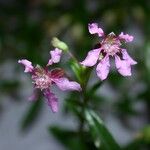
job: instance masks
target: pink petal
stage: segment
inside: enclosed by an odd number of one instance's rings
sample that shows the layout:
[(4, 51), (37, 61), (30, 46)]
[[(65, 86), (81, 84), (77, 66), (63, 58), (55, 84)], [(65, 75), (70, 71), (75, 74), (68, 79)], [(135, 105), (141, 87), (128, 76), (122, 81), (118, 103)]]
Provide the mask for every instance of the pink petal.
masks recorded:
[(49, 89), (46, 89), (43, 94), (44, 94), (45, 98), (46, 96), (48, 107), (49, 105), (52, 111), (52, 112), (56, 113), (54, 112), (58, 112), (58, 100), (52, 92), (51, 93)]
[(88, 28), (90, 33), (92, 34), (96, 34), (96, 32), (99, 36), (100, 37), (104, 35), (104, 33), (102, 29), (98, 27), (98, 24), (96, 23), (90, 23), (92, 24), (88, 24)]
[(98, 77), (102, 80), (105, 80), (107, 77), (109, 73), (110, 64), (109, 61), (109, 57), (107, 56), (105, 56), (99, 63), (97, 66), (96, 70), (97, 72)]
[(121, 34), (120, 33), (119, 38), (125, 40), (127, 42), (132, 42), (134, 38), (133, 36), (126, 34), (125, 35), (122, 31)]
[(72, 81), (70, 81), (66, 78), (60, 78), (58, 79), (52, 79), (54, 83), (55, 82), (58, 87), (63, 91), (69, 90), (70, 91), (75, 91), (73, 90), (80, 91), (82, 90), (79, 83)]
[(53, 63), (52, 59), (49, 59), (47, 66), (50, 65), (54, 64)]
[(127, 52), (126, 49), (122, 49), (122, 53), (123, 57), (124, 60), (129, 61), (127, 62), (131, 65), (134, 65), (138, 63), (132, 59)]
[(94, 66), (96, 64), (99, 57), (99, 56), (101, 49), (95, 49), (90, 51), (89, 51), (87, 56), (84, 61), (81, 62), (82, 65), (92, 67), (90, 66)]
[(33, 67), (31, 62), (25, 59), (21, 59), (23, 60), (18, 60), (18, 64), (19, 63), (25, 66), (25, 68), (24, 72), (28, 73), (26, 72), (32, 72), (34, 67)]
[(48, 64), (48, 65), (52, 65), (54, 63), (58, 63), (60, 60), (62, 52), (63, 51), (57, 48), (56, 48), (52, 51), (50, 51), (51, 59), (49, 59)]
[(129, 61), (127, 60), (121, 60), (119, 56), (115, 55), (115, 61), (116, 67), (119, 73), (124, 76), (131, 76), (131, 64), (127, 62)]

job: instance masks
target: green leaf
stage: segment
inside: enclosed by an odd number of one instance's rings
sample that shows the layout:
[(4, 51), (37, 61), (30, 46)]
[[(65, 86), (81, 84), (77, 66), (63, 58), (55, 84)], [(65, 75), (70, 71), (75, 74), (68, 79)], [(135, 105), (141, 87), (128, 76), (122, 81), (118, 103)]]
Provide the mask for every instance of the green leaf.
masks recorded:
[(27, 112), (23, 118), (21, 128), (23, 130), (29, 129), (28, 128), (32, 126), (30, 125), (34, 125), (33, 124), (37, 118), (39, 116), (42, 105), (42, 100), (40, 99), (32, 103), (30, 107), (29, 106), (29, 110), (27, 110)]
[(6, 93), (10, 92), (8, 93), (13, 92), (14, 92), (15, 88), (18, 88), (19, 86), (19, 82), (14, 80), (12, 81), (6, 80), (2, 80), (0, 83), (0, 87), (1, 93), (3, 91), (4, 92), (8, 92)]
[(81, 74), (83, 70), (82, 66), (80, 66), (76, 60), (72, 60), (71, 58), (70, 62), (70, 65), (78, 80), (81, 81)]
[(134, 106), (135, 101), (127, 95), (126, 94), (122, 94), (122, 98), (121, 99), (123, 100), (119, 101), (118, 101), (115, 103), (116, 109), (118, 115), (121, 114), (121, 116), (124, 115), (127, 117), (128, 116), (133, 116), (138, 114), (138, 112), (134, 109), (133, 105)]
[(65, 112), (71, 111), (69, 112), (71, 112), (78, 116), (82, 115), (80, 113), (81, 109), (81, 105), (83, 105), (78, 101), (73, 99), (69, 99), (69, 98), (65, 100), (65, 105), (64, 106), (65, 110), (64, 108)]
[(145, 52), (145, 62), (146, 68), (148, 72), (149, 75), (150, 73), (150, 58), (149, 60), (150, 54), (150, 43), (148, 41), (145, 46), (146, 51)]
[(129, 144), (124, 147), (124, 150), (149, 150), (150, 144), (150, 125), (149, 125), (145, 127), (140, 131), (137, 131), (139, 132), (135, 134), (134, 138)]
[(101, 81), (100, 81), (96, 83), (91, 87), (92, 88), (88, 91), (92, 93), (93, 93), (97, 91), (100, 86), (101, 86), (103, 82)]
[(90, 145), (90, 143), (87, 143), (86, 140), (87, 140), (86, 138), (82, 138), (82, 135), (77, 132), (70, 129), (63, 129), (59, 127), (53, 126), (54, 127), (49, 127), (49, 132), (53, 134), (57, 140), (59, 140), (67, 149), (72, 150), (89, 150), (93, 149), (94, 145)]
[(89, 99), (93, 97), (98, 89), (99, 89), (99, 86), (100, 88), (103, 82), (100, 81), (100, 82), (95, 83), (86, 93), (86, 98)]
[(86, 120), (89, 127), (89, 131), (93, 137), (94, 138), (95, 146), (98, 148), (100, 148), (101, 144), (103, 146), (105, 150), (120, 150), (120, 147), (116, 142), (108, 130), (105, 126), (103, 122), (96, 113), (91, 110), (86, 110), (85, 113)]

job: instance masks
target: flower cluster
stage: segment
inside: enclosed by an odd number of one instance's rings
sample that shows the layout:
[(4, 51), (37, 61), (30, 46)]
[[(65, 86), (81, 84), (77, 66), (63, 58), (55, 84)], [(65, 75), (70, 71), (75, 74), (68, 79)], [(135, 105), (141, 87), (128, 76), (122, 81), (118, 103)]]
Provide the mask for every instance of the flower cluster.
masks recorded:
[[(131, 66), (137, 64), (137, 62), (132, 59), (128, 54), (126, 49), (122, 48), (122, 44), (125, 43), (134, 41), (133, 40), (133, 36), (131, 36), (122, 32), (121, 33), (120, 35), (116, 36), (113, 32), (107, 35), (106, 36), (104, 32), (100, 27), (99, 29), (98, 24), (94, 23), (90, 24), (89, 24), (88, 28), (90, 33), (93, 34), (98, 34), (99, 37), (102, 37), (102, 40), (101, 40), (96, 48), (88, 52), (88, 54), (84, 61), (81, 62), (82, 65), (89, 67), (91, 67), (97, 64), (96, 70), (98, 77), (102, 80), (106, 79), (109, 73), (110, 67), (110, 58), (114, 58), (116, 67), (119, 73), (124, 76), (130, 76), (131, 74)], [(34, 94), (28, 99), (33, 100), (37, 98), (36, 90), (39, 89), (41, 90), (43, 94), (46, 99), (48, 104), (51, 108), (53, 112), (57, 112), (58, 110), (58, 100), (55, 95), (51, 90), (52, 85), (56, 85), (57, 87), (63, 91), (69, 90), (76, 91), (81, 91), (81, 89), (80, 84), (74, 81), (69, 81), (65, 76), (64, 70), (60, 68), (56, 68), (51, 70), (50, 71), (48, 67), (60, 61), (62, 50), (70, 53), (68, 50), (68, 46), (63, 42), (56, 38), (54, 38), (52, 44), (56, 47), (58, 47), (53, 50), (49, 52), (51, 57), (48, 62), (48, 63), (44, 68), (38, 65), (34, 67), (31, 62), (25, 59), (19, 60), (18, 63), (23, 64), (25, 68), (24, 72), (32, 74), (31, 75), (31, 77), (33, 81), (34, 87)]]
[(116, 36), (113, 32), (107, 35), (105, 35), (104, 31), (100, 28), (99, 28), (97, 23), (92, 23), (91, 25), (90, 23), (88, 27), (90, 34), (98, 34), (98, 36), (103, 38), (98, 45), (98, 48), (96, 48), (88, 52), (88, 54), (84, 61), (81, 62), (82, 65), (89, 67), (93, 66), (98, 63), (97, 67), (96, 68), (97, 76), (102, 80), (106, 79), (109, 73), (110, 67), (110, 57), (114, 57), (115, 59), (115, 64), (118, 71), (121, 75), (126, 76), (130, 76), (131, 74), (131, 65), (134, 65), (138, 63), (132, 59), (124, 48), (121, 48), (123, 42), (132, 42), (133, 40), (133, 36), (131, 36), (122, 32), (121, 33), (119, 36)]
[(42, 66), (37, 65), (34, 67), (31, 62), (25, 59), (19, 60), (18, 63), (23, 64), (25, 68), (24, 72), (29, 73), (30, 73), (33, 81), (35, 91), (31, 97), (28, 99), (33, 100), (36, 98), (36, 89), (40, 89), (45, 97), (47, 101), (47, 103), (51, 108), (53, 112), (57, 112), (58, 110), (58, 100), (55, 95), (56, 94), (52, 93), (50, 89), (52, 85), (56, 85), (57, 87), (63, 91), (70, 90), (82, 91), (81, 90), (80, 84), (74, 81), (70, 81), (65, 77), (64, 70), (60, 68), (57, 68), (49, 71), (48, 66), (59, 62), (60, 60), (62, 51), (60, 49), (56, 48), (54, 49), (56, 50), (50, 51), (50, 53), (51, 57), (48, 62), (47, 66), (44, 68), (40, 67)]

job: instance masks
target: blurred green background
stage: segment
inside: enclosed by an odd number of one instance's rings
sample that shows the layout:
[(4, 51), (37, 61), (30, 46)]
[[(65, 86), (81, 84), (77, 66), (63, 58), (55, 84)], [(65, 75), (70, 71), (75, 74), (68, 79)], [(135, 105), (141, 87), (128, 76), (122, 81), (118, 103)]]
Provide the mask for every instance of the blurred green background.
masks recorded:
[[(7, 99), (3, 97), (9, 97), (8, 99), (14, 103), (19, 103), (22, 99), (22, 94), (17, 91), (23, 91), (22, 86), (24, 77), (20, 74), (24, 71), (17, 63), (18, 59), (25, 58), (29, 59), (35, 64), (46, 64), (49, 57), (49, 50), (54, 48), (49, 44), (53, 36), (57, 37), (68, 44), (70, 49), (78, 59), (81, 62), (85, 57), (87, 52), (100, 40), (95, 36), (89, 35), (87, 27), (88, 23), (97, 22), (104, 30), (107, 34), (112, 31), (119, 35), (121, 31), (134, 36), (134, 42), (127, 45), (129, 54), (139, 63), (133, 67), (133, 74), (131, 77), (125, 78), (119, 75), (116, 71), (112, 69), (107, 81), (104, 82), (101, 88), (94, 94), (93, 107), (99, 111), (104, 121), (110, 118), (115, 122), (116, 120), (125, 130), (134, 134), (133, 139), (122, 145), (125, 149), (146, 150), (150, 148), (150, 1), (148, 0), (64, 0), (19, 0), (0, 0), (0, 71), (1, 75), (0, 82), (0, 91), (1, 95), (0, 102), (0, 120), (3, 115), (3, 112), (10, 108), (8, 108), (2, 103), (6, 103)], [(38, 113), (42, 105), (41, 100), (31, 105), (30, 111), (27, 110), (22, 119), (22, 125), (23, 129), (30, 125), (38, 115)], [(99, 80), (98, 78), (94, 76), (95, 72), (93, 73), (90, 84)], [(123, 141), (124, 138), (119, 129), (118, 134)], [(61, 65), (69, 70), (67, 66), (67, 61)], [(66, 146), (74, 145), (63, 142)], [(112, 131), (114, 138), (116, 131)], [(67, 115), (67, 111), (64, 111), (65, 115)]]

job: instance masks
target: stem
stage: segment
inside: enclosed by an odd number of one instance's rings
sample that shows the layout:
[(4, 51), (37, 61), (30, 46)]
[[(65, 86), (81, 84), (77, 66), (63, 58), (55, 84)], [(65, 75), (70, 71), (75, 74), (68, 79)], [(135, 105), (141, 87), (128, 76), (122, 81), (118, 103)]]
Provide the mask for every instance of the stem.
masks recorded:
[(79, 62), (75, 56), (68, 50), (66, 51), (67, 53), (70, 57), (71, 58), (79, 65), (80, 65)]
[(82, 97), (83, 101), (82, 102), (81, 113), (82, 115), (80, 116), (82, 116), (79, 123), (79, 132), (82, 133), (83, 133), (84, 129), (84, 122), (85, 124), (84, 115), (83, 117), (84, 111), (85, 109), (87, 104), (86, 103), (86, 95), (83, 93), (85, 93), (83, 90)]
[(67, 52), (70, 57), (75, 60), (77, 60), (73, 54), (68, 50)]
[(79, 129), (79, 133), (81, 133), (81, 135), (84, 131), (85, 122), (84, 115), (85, 109), (87, 108), (89, 99), (87, 99), (87, 93), (86, 95), (87, 91), (87, 86), (90, 76), (92, 70), (91, 69), (89, 70), (84, 72), (85, 74), (84, 73), (82, 77), (86, 78), (82, 81), (85, 81), (81, 83), (82, 89), (82, 94), (81, 92), (82, 100), (81, 111), (81, 115), (82, 117), (80, 119)]
[[(85, 122), (84, 115), (85, 109), (87, 108), (89, 99), (87, 96), (87, 86), (90, 76), (92, 69), (87, 69), (89, 68), (85, 69), (87, 70), (81, 71), (80, 77), (81, 76), (80, 84), (82, 88), (81, 97), (82, 101), (80, 102), (82, 103), (81, 106), (81, 117), (79, 119), (79, 126), (78, 130), (81, 135), (83, 135), (84, 131)], [(66, 51), (69, 56), (78, 64), (80, 65), (78, 61), (74, 55), (68, 50)]]

